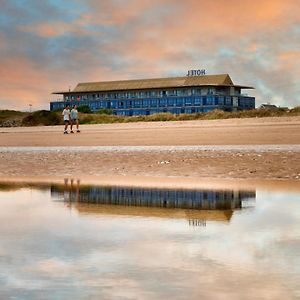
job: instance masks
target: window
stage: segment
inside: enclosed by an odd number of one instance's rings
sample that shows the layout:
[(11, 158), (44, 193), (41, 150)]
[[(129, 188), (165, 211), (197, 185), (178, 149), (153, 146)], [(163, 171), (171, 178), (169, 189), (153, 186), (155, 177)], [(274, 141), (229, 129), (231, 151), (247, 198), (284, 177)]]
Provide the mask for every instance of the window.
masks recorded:
[(161, 106), (165, 106), (166, 104), (166, 99), (160, 99), (159, 102), (160, 107)]
[(151, 99), (151, 106), (157, 106), (157, 100), (155, 99)]
[(208, 96), (207, 99), (206, 104), (209, 105), (214, 105), (214, 98), (212, 96)]
[(148, 100), (143, 100), (143, 106), (145, 107), (149, 106), (149, 102), (151, 101)]
[(200, 97), (195, 97), (195, 103), (194, 101), (195, 105), (200, 105), (201, 104), (201, 100)]
[(177, 98), (176, 101), (176, 105), (178, 106), (182, 106), (183, 104), (183, 98)]
[(226, 100), (224, 101), (226, 101), (226, 105), (231, 105), (231, 97), (230, 96), (226, 96)]
[(171, 106), (176, 105), (176, 100), (171, 98), (168, 98), (168, 106)]
[(185, 100), (185, 105), (191, 105), (192, 104), (192, 100), (191, 97), (186, 97)]
[(201, 95), (201, 89), (195, 89), (194, 92), (195, 95)]
[(224, 105), (224, 96), (219, 96), (218, 99), (218, 104), (220, 105)]

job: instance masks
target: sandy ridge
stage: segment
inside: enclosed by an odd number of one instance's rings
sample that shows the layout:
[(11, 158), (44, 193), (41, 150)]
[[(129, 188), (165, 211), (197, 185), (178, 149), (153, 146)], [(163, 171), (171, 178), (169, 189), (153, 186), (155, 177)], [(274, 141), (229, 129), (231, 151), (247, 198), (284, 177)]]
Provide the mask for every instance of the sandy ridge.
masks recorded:
[(295, 144), (293, 145), (206, 145), (184, 146), (63, 146), (41, 147), (26, 147), (22, 146), (18, 147), (0, 147), (0, 153), (15, 152), (165, 152), (188, 151), (240, 151), (244, 152), (251, 151), (257, 152), (280, 151), (287, 151), (300, 152), (300, 144)]

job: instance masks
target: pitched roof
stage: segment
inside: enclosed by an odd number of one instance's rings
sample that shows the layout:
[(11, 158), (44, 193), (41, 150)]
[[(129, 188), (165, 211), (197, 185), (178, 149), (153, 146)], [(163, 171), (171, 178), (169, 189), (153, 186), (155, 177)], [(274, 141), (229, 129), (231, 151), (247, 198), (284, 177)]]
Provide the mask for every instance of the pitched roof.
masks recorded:
[[(115, 81), (91, 82), (79, 83), (71, 93), (93, 92), (112, 91), (139, 90), (142, 89), (165, 88), (193, 87), (200, 86), (234, 86), (242, 88), (253, 88), (246, 86), (240, 86), (234, 85), (229, 75), (227, 74), (221, 74), (219, 75), (188, 76), (182, 77), (173, 77), (165, 78), (145, 79), (129, 80)], [(68, 93), (70, 92), (56, 92), (52, 94), (56, 94)]]

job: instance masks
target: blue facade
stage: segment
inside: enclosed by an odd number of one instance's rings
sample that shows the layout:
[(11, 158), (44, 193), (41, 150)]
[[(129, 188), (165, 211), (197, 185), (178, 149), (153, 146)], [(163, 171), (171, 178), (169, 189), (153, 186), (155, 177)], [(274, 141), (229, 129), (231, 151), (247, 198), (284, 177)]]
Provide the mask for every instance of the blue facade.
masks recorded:
[[(233, 95), (235, 96), (214, 94), (200, 95), (190, 95), (182, 96), (159, 93), (160, 96), (152, 97), (150, 92), (146, 96), (142, 95), (137, 95), (136, 98), (130, 97), (129, 93), (108, 93), (104, 95), (100, 94), (88, 94), (84, 95), (80, 94), (69, 95), (64, 95), (64, 101), (50, 102), (50, 110), (62, 109), (66, 104), (75, 105), (88, 105), (92, 111), (97, 111), (103, 109), (111, 109), (113, 114), (127, 116), (148, 115), (157, 113), (168, 112), (174, 114), (189, 113), (196, 113), (207, 112), (215, 109), (219, 109), (229, 111), (244, 110), (255, 109), (255, 98), (238, 94)], [(145, 91), (135, 92), (135, 94), (145, 94)]]
[[(243, 191), (203, 190), (190, 190), (168, 189), (153, 189), (139, 188), (117, 187), (86, 187), (82, 189), (78, 186), (57, 186), (53, 185), (51, 188), (51, 194), (57, 198), (60, 198), (59, 195), (66, 201), (74, 201), (82, 203), (134, 206), (157, 207), (179, 208), (190, 209), (203, 209), (207, 210), (222, 209), (222, 210), (229, 209), (241, 208), (243, 200), (255, 199), (256, 195), (255, 191)], [(67, 194), (63, 192), (67, 190)]]

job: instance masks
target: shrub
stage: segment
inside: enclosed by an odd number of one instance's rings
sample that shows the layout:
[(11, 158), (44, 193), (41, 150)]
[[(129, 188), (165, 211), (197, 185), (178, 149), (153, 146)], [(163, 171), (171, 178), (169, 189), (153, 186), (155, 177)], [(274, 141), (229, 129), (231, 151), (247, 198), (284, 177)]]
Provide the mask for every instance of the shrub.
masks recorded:
[(111, 109), (101, 109), (96, 112), (99, 114), (112, 115), (113, 114), (113, 110)]
[(93, 116), (89, 115), (85, 116), (84, 115), (81, 119), (80, 117), (80, 123), (83, 124), (91, 124), (93, 120)]
[(83, 106), (79, 106), (77, 110), (79, 111), (77, 112), (85, 113), (89, 114), (93, 112), (92, 111), (88, 105), (81, 105)]
[(57, 125), (61, 123), (62, 123), (60, 116), (55, 112), (44, 110), (40, 110), (42, 111), (38, 111), (34, 112), (23, 118), (22, 123), (23, 126), (27, 126), (46, 125), (46, 126), (53, 125)]
[(6, 120), (11, 118), (20, 117), (27, 115), (29, 113), (19, 111), (11, 110), (0, 110), (0, 121), (2, 120)]

